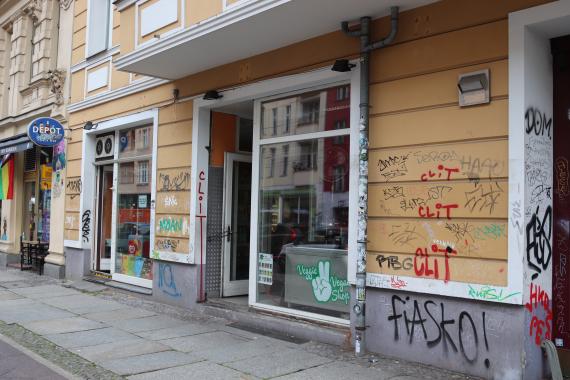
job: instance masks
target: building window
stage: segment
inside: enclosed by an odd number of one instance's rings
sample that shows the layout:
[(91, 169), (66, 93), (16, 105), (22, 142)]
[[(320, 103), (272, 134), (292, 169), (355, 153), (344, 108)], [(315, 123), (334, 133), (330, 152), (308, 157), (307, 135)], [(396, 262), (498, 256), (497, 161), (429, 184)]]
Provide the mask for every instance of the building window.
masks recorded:
[(278, 114), (277, 109), (278, 108), (273, 108), (272, 111), (272, 132), (273, 136), (277, 135)]
[(333, 192), (340, 193), (344, 192), (345, 190), (345, 171), (344, 166), (340, 165), (334, 167), (333, 180)]
[(269, 168), (269, 170), (268, 176), (272, 177), (274, 176), (275, 162), (276, 149), (274, 148), (270, 148)]
[[(337, 130), (342, 129), (346, 129), (346, 120), (337, 120), (334, 125), (334, 129)], [(333, 143), (336, 145), (340, 145), (344, 144), (345, 140), (345, 136), (343, 135), (339, 136), (337, 136), (333, 138)]]
[(318, 146), (317, 148), (318, 141), (314, 140), (306, 142), (299, 142), (300, 151), (299, 160), (295, 162), (293, 169), (297, 172), (303, 171), (314, 170), (317, 168), (317, 160)]
[(285, 133), (289, 133), (290, 132), (291, 120), (291, 105), (287, 105), (285, 111)]
[(320, 102), (318, 98), (316, 99), (306, 100), (301, 103), (302, 114), (301, 115), (301, 124), (317, 124), (319, 121), (319, 114)]
[(87, 48), (86, 57), (88, 58), (109, 48), (110, 33), (111, 27), (110, 19), (111, 17), (111, 0), (88, 0), (88, 18), (87, 22), (88, 28), (87, 42), (86, 40)]
[(343, 87), (338, 87), (336, 90), (336, 100), (339, 101), (345, 100), (349, 98), (349, 86), (341, 86)]
[(288, 173), (289, 145), (285, 145), (282, 147), (283, 153), (282, 151), (283, 157), (283, 165), (282, 172), (281, 176), (287, 176)]
[(148, 161), (142, 161), (138, 162), (138, 167), (137, 184), (140, 184), (144, 185), (148, 184)]

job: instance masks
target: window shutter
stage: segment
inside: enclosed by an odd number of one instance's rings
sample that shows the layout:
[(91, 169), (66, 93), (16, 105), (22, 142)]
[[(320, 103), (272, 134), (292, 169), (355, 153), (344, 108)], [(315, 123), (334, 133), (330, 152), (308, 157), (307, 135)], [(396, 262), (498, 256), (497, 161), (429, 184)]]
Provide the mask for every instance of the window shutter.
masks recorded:
[(87, 57), (89, 57), (106, 50), (108, 46), (110, 14), (110, 0), (89, 0), (88, 38), (87, 41)]

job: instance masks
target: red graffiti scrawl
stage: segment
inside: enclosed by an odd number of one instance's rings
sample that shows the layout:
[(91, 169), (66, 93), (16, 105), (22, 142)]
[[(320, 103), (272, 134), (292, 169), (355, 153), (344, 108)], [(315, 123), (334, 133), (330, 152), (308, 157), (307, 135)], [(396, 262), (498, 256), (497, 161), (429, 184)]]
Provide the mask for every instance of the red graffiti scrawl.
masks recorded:
[(423, 182), (431, 180), (452, 180), (452, 173), (459, 173), (459, 168), (449, 168), (444, 166), (440, 164), (435, 171), (430, 170), (426, 173), (423, 173), (420, 178)]
[[(440, 279), (439, 272), (438, 258), (432, 258), (432, 265), (430, 269), (430, 257), (427, 248), (417, 248), (414, 260), (414, 270), (417, 276), (432, 277), (436, 279)], [(437, 244), (432, 244), (431, 249), (432, 253), (444, 253), (444, 259), (445, 271), (444, 282), (447, 283), (450, 279), (450, 272), (449, 263), (450, 255), (457, 255), (457, 251), (449, 246), (443, 249), (439, 248)]]
[[(553, 316), (551, 307), (550, 306), (550, 299), (547, 293), (538, 285), (531, 283), (530, 286), (530, 299), (525, 305), (526, 308), (532, 316), (529, 329), (529, 336), (534, 336), (536, 345), (540, 346), (541, 342), (546, 339), (551, 339), (551, 328)], [(539, 308), (541, 305), (545, 312), (545, 316), (541, 317), (537, 316), (536, 313)]]

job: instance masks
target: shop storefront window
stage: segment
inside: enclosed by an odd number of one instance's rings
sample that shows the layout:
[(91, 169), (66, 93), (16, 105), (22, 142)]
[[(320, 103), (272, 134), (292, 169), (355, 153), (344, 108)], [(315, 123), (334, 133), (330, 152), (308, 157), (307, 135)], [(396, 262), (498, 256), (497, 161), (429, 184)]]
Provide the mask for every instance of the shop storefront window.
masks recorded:
[[(349, 97), (343, 88), (343, 96), (338, 97), (338, 87), (262, 104), (266, 109), (265, 115), (276, 115), (266, 110), (277, 107), (277, 134), (290, 133), (300, 135), (298, 140), (267, 144), (260, 143), (259, 178), (257, 303), (348, 319), (349, 315), (350, 289), (347, 279), (348, 212), (349, 198), (349, 135), (348, 128), (341, 141), (333, 136), (308, 139), (302, 135), (304, 126), (309, 126), (310, 132), (323, 131), (338, 131), (339, 125), (338, 120), (343, 120), (342, 126), (350, 127)], [(274, 117), (262, 121), (262, 132), (267, 124), (271, 132), (266, 137), (274, 137)], [(280, 168), (279, 175), (275, 175), (275, 167)]]
[(152, 151), (152, 127), (146, 126), (119, 132), (119, 161), (128, 159), (128, 162), (119, 162), (118, 174), (117, 205), (117, 227), (115, 257), (115, 273), (123, 274), (148, 280), (152, 280), (152, 263), (150, 257), (150, 243), (151, 227), (150, 223), (151, 207), (151, 160), (149, 156)]

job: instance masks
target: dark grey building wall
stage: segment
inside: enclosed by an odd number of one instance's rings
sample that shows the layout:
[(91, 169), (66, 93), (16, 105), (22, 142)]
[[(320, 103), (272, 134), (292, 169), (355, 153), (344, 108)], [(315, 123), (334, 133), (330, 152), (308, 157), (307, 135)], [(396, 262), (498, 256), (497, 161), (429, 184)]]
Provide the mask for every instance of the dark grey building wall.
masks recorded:
[(205, 284), (208, 298), (216, 298), (221, 296), (221, 269), (223, 234), (224, 230), (222, 225), (223, 219), (223, 178), (224, 172), (223, 168), (215, 167), (209, 167), (208, 174), (208, 203), (207, 208), (208, 212), (207, 225), (206, 273)]
[(462, 299), (380, 289), (368, 289), (366, 311), (366, 346), (368, 350), (392, 357), (415, 361), (490, 379), (511, 380), (524, 378), (525, 368), (524, 340), (528, 332), (525, 327), (525, 310), (523, 306), (517, 306), (487, 302), (479, 302)]

